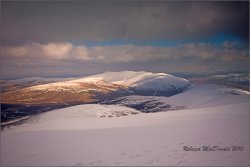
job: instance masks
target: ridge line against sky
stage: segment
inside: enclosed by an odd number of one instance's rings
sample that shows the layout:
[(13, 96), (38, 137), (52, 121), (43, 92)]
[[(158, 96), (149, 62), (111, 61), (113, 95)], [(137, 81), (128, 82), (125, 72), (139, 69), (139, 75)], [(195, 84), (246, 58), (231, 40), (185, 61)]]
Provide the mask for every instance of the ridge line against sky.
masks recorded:
[(137, 70), (157, 72), (194, 72), (214, 70), (235, 71), (248, 70), (249, 66), (249, 1), (205, 1), (201, 2), (185, 1), (118, 1), (19, 1), (1, 1), (1, 54), (0, 58), (1, 64), (1, 78), (8, 78), (38, 76), (65, 76), (88, 75), (99, 73), (106, 71)]

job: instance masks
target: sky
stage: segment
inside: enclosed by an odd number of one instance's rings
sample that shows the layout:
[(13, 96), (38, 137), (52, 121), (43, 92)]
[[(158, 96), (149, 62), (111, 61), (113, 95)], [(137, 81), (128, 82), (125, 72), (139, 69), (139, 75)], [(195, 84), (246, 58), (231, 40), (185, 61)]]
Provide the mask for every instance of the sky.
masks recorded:
[(64, 1), (37, 1), (1, 1), (1, 53), (0, 57), (1, 73), (1, 79), (7, 79), (25, 77), (62, 77), (83, 76), (110, 71), (118, 71), (127, 70), (171, 73), (176, 72), (202, 72), (218, 70), (229, 71), (244, 71), (249, 69), (249, 1), (145, 1)]

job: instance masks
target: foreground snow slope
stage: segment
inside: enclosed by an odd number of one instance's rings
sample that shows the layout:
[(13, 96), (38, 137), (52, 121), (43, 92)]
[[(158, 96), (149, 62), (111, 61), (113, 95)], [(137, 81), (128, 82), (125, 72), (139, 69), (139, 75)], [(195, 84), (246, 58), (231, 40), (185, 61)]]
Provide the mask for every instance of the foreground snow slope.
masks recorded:
[[(1, 153), (2, 165), (19, 165), (23, 166), (30, 165), (35, 166), (58, 165), (152, 165), (226, 165), (224, 166), (247, 165), (249, 162), (249, 122), (248, 103), (241, 103), (237, 104), (212, 108), (201, 109), (152, 114), (142, 114), (134, 116), (115, 118), (110, 119), (106, 118), (97, 120), (86, 119), (85, 126), (80, 130), (64, 130), (59, 128), (53, 131), (49, 130), (37, 131), (27, 131), (1, 134)], [(244, 146), (244, 150), (235, 152), (231, 151), (226, 152), (220, 151), (201, 152), (183, 151), (183, 146), (201, 147), (206, 145), (210, 146), (231, 147), (234, 145), (239, 146)], [(79, 124), (76, 121), (76, 128)]]
[[(41, 166), (52, 165), (60, 166), (71, 165), (83, 166), (84, 165), (119, 165), (123, 166), (130, 165), (182, 165), (186, 166), (203, 165), (219, 165), (228, 166), (249, 165), (249, 104), (248, 99), (249, 95), (225, 93), (225, 87), (217, 90), (215, 87), (205, 86), (203, 88), (199, 87), (194, 87), (182, 94), (170, 98), (173, 100), (185, 102), (184, 97), (185, 93), (190, 98), (185, 100), (191, 102), (198, 98), (205, 103), (193, 103), (191, 107), (186, 109), (167, 112), (152, 113), (131, 115), (124, 117), (103, 118), (84, 115), (80, 109), (76, 111), (69, 108), (67, 116), (64, 115), (66, 111), (60, 114), (57, 110), (42, 114), (26, 124), (19, 127), (15, 127), (6, 130), (1, 133), (1, 165), (18, 165), (25, 166), (30, 165), (34, 166), (37, 165)], [(183, 151), (184, 146), (199, 148), (203, 146), (212, 146), (224, 147), (243, 146), (243, 151)], [(109, 111), (120, 110), (127, 110), (127, 108), (112, 108), (120, 106), (106, 106), (98, 105), (90, 106), (77, 106), (88, 111), (97, 107), (98, 111), (102, 110), (106, 112), (107, 107), (110, 107)], [(206, 99), (209, 92), (213, 95), (222, 92), (220, 98)], [(209, 106), (204, 104), (209, 102)], [(193, 95), (195, 97), (190, 100)]]
[[(113, 117), (117, 117), (131, 115), (140, 114), (141, 112), (134, 109), (122, 106), (109, 105), (89, 104), (84, 104), (86, 105), (81, 105), (59, 109), (40, 114), (39, 115), (31, 116), (22, 123), (17, 126), (11, 126), (7, 131), (15, 132), (26, 131), (50, 130), (75, 130), (79, 129), (88, 128), (87, 124), (95, 126), (94, 122), (98, 121), (105, 120), (104, 118), (108, 118), (105, 123), (107, 126), (109, 120)], [(100, 125), (104, 127), (106, 125)]]

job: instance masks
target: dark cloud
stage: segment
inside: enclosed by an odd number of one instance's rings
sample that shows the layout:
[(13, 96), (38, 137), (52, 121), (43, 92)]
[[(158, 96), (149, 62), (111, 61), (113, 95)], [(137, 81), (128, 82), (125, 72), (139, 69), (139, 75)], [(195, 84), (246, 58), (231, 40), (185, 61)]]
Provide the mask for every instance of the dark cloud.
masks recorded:
[[(37, 1), (1, 1), (1, 48), (0, 65), (2, 78), (8, 78), (34, 76), (64, 76), (87, 75), (109, 71), (132, 70), (140, 70), (156, 72), (186, 72), (214, 70), (248, 70), (249, 50), (248, 44), (249, 32), (249, 1), (139, 1)], [(152, 45), (152, 41), (169, 41), (169, 45), (160, 46)], [(137, 45), (131, 41), (138, 41), (145, 44)], [(208, 42), (202, 43), (207, 38), (213, 39)], [(118, 41), (111, 44), (105, 45), (110, 41)], [(89, 42), (93, 43), (91, 47), (85, 44)], [(119, 45), (119, 41), (130, 41), (126, 42)]]
[(206, 2), (202, 1), (198, 2), (179, 1), (175, 2), (171, 1), (109, 1), (104, 2), (102, 1), (1, 1), (1, 16), (2, 38), (2, 43), (11, 45), (30, 42), (42, 42), (46, 43), (50, 42), (75, 41), (82, 42), (90, 40), (99, 41), (118, 39), (155, 40), (156, 39), (172, 39), (176, 40), (206, 37), (217, 34), (222, 32), (232, 34), (248, 39), (249, 29), (249, 1), (239, 1)]

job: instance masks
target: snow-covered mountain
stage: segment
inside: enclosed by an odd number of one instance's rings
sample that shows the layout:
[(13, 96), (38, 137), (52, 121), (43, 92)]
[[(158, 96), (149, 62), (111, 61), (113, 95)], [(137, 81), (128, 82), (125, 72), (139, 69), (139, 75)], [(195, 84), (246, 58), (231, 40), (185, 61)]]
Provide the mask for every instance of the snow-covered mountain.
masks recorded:
[[(190, 82), (187, 80), (170, 75), (161, 73), (153, 73), (141, 71), (142, 72), (124, 71), (121, 72), (108, 72), (101, 74), (86, 77), (69, 79), (70, 78), (64, 79), (51, 78), (47, 79), (39, 78), (27, 78), (15, 80), (9, 82), (14, 84), (14, 88), (9, 91), (1, 93), (1, 122), (8, 122), (18, 119), (19, 120), (24, 117), (60, 108), (76, 105), (90, 103), (96, 103), (119, 97), (131, 95), (169, 96), (183, 92), (188, 89)], [(32, 85), (34, 86), (27, 86)]]
[(6, 92), (1, 95), (1, 103), (14, 104), (41, 104), (48, 103), (52, 104), (59, 103), (76, 103), (93, 102), (102, 100), (106, 98), (115, 97), (134, 94), (143, 95), (154, 95), (169, 96), (180, 93), (184, 91), (190, 86), (190, 82), (182, 78), (175, 77), (168, 74), (158, 73), (142, 72), (124, 71), (122, 72), (107, 72), (102, 74), (66, 81), (44, 84), (28, 87), (14, 91)]
[(94, 83), (98, 81), (103, 81), (114, 84), (123, 85), (128, 87), (137, 94), (142, 95), (152, 95), (169, 96), (180, 93), (181, 92), (185, 90), (190, 84), (188, 80), (170, 75), (171, 74), (159, 73), (155, 73), (140, 71), (141, 72), (127, 71), (124, 71), (120, 72), (108, 72), (101, 74), (95, 75), (81, 79), (73, 81), (74, 82), (89, 82)]

